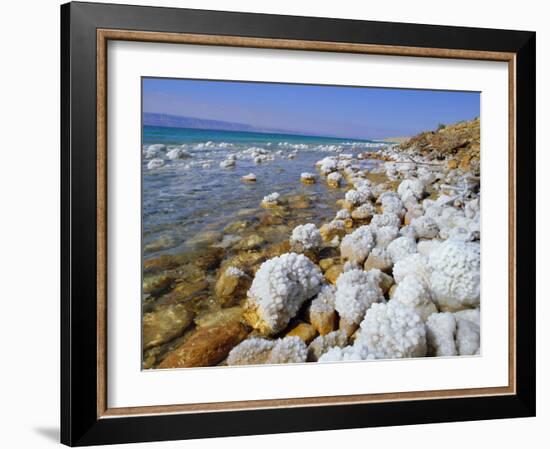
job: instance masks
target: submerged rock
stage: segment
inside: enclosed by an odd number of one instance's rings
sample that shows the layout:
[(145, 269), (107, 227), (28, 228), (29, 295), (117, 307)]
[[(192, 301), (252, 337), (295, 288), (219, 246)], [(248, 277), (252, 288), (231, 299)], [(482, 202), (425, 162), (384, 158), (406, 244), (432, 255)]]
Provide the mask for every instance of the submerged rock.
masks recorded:
[(168, 355), (159, 365), (160, 369), (171, 368), (200, 367), (212, 366), (217, 364), (227, 357), (230, 350), (246, 338), (248, 333), (245, 327), (241, 324), (237, 322), (233, 323), (199, 328), (179, 347)]
[(232, 249), (239, 250), (244, 250), (246, 251), (256, 249), (263, 245), (265, 242), (264, 238), (257, 234), (252, 234), (245, 237), (238, 242)]
[(314, 174), (306, 172), (305, 172), (301, 174), (300, 181), (305, 184), (314, 184), (316, 181), (316, 177)]
[(265, 208), (272, 208), (278, 206), (280, 203), (280, 194), (276, 192), (274, 192), (264, 197), (261, 202), (261, 206)]
[(155, 240), (143, 246), (143, 250), (145, 253), (150, 252), (155, 252), (171, 248), (177, 245), (176, 241), (174, 237), (170, 235), (163, 235)]
[(183, 333), (193, 321), (193, 313), (188, 310), (184, 305), (179, 304), (171, 305), (159, 306), (152, 312), (144, 314), (143, 319), (143, 349), (146, 350), (165, 343), (183, 334)]
[(257, 179), (255, 174), (251, 173), (248, 174), (243, 176), (242, 175), (241, 180), (244, 182), (256, 182)]
[(174, 282), (174, 277), (170, 275), (161, 274), (161, 275), (148, 276), (144, 278), (143, 283), (143, 293), (149, 294), (153, 296), (158, 296), (167, 291), (168, 291)]
[(207, 327), (228, 324), (228, 323), (237, 322), (241, 321), (243, 312), (243, 308), (239, 306), (234, 306), (236, 307), (231, 307), (217, 310), (202, 314), (201, 316), (195, 318), (195, 322), (198, 327)]

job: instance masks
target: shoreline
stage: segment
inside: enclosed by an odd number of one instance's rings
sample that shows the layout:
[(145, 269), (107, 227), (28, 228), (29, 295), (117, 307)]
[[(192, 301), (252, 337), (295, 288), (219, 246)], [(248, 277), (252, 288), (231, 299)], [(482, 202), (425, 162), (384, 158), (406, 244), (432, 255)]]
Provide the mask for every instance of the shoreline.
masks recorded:
[[(222, 235), (206, 234), (201, 250), (193, 255), (167, 254), (144, 261), (143, 325), (144, 329), (144, 368), (163, 368), (224, 365), (354, 360), (359, 359), (474, 354), (479, 351), (479, 291), (451, 292), (453, 279), (439, 279), (436, 273), (441, 268), (445, 273), (447, 261), (429, 246), (437, 246), (472, 265), (472, 269), (456, 276), (479, 282), (479, 268), (475, 269), (479, 240), (479, 137), (479, 120), (446, 127), (445, 132), (423, 133), (398, 145), (387, 146), (376, 153), (376, 166), (368, 171), (359, 167), (374, 154), (366, 151), (352, 155), (336, 153), (317, 162), (314, 173), (303, 173), (297, 184), (326, 183), (329, 189), (341, 194), (332, 209), (333, 219), (315, 220), (315, 205), (307, 195), (265, 198), (255, 226), (242, 219), (227, 224)], [(416, 336), (410, 341), (402, 335), (387, 335), (372, 323), (391, 317), (393, 313), (406, 313), (415, 325), (401, 331)], [(285, 279), (296, 293), (275, 295), (272, 291), (281, 291), (273, 279)], [(475, 137), (466, 143), (462, 135), (471, 131)], [(292, 274), (297, 270), (303, 274), (304, 280), (295, 280)], [(450, 334), (444, 332), (445, 326), (454, 328)]]

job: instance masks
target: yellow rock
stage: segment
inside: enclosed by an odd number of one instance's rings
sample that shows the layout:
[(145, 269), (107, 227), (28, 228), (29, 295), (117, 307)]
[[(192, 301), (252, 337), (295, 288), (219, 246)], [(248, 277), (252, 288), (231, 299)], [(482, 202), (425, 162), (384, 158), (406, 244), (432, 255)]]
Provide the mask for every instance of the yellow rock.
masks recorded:
[(329, 311), (309, 311), (309, 319), (314, 328), (318, 331), (320, 335), (325, 335), (335, 330), (337, 317), (335, 310)]
[(217, 297), (223, 299), (233, 298), (237, 299), (245, 297), (247, 291), (251, 284), (251, 280), (249, 276), (243, 273), (239, 275), (231, 272), (237, 270), (232, 270), (226, 269), (221, 275), (215, 285), (215, 292)]
[(335, 264), (333, 263), (335, 263), (333, 258), (324, 258), (326, 259), (322, 259), (319, 261), (319, 265), (322, 270), (325, 271)]
[(289, 332), (288, 332), (286, 336), (296, 336), (303, 340), (307, 344), (313, 340), (317, 336), (317, 331), (313, 325), (306, 323), (300, 323)]
[(195, 322), (198, 327), (205, 327), (221, 325), (226, 325), (235, 322), (239, 322), (242, 318), (243, 312), (243, 308), (239, 306), (231, 307), (210, 312), (199, 317), (195, 318)]
[(454, 159), (452, 159), (448, 161), (447, 166), (450, 170), (458, 168), (458, 162)]
[(183, 304), (172, 304), (168, 305), (159, 306), (152, 312), (144, 314), (143, 319), (143, 348), (148, 349), (165, 343), (183, 334), (185, 330), (191, 323), (193, 319), (193, 313), (188, 310)]
[(339, 264), (331, 266), (325, 273), (324, 272), (325, 277), (331, 284), (335, 284), (337, 279), (343, 271), (343, 265)]
[(393, 277), (383, 272), (381, 274), (381, 280), (379, 285), (384, 294), (388, 293), (391, 288), (395, 283)]
[(227, 325), (212, 326), (199, 328), (180, 346), (173, 351), (159, 364), (159, 368), (174, 368), (210, 366), (216, 365), (226, 358), (231, 349), (245, 339), (248, 333), (245, 327), (236, 321)]
[(353, 335), (355, 331), (360, 327), (357, 323), (351, 322), (341, 317), (340, 322), (339, 329), (344, 331), (349, 335)]
[(375, 268), (385, 273), (390, 273), (392, 270), (393, 265), (392, 265), (390, 260), (384, 258), (371, 253), (367, 258), (364, 264), (364, 270), (367, 271)]

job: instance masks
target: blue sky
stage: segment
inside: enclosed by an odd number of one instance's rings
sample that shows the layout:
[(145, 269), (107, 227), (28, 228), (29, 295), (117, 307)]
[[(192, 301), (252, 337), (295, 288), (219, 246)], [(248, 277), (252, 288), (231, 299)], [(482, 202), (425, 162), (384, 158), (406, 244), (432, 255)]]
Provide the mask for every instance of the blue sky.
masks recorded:
[(441, 91), (330, 86), (316, 86), (287, 84), (143, 78), (143, 111), (243, 123), (262, 129), (276, 129), (316, 135), (355, 138), (374, 138), (410, 136), (422, 131), (436, 128), (439, 123), (447, 124), (480, 116), (480, 94), (475, 92)]

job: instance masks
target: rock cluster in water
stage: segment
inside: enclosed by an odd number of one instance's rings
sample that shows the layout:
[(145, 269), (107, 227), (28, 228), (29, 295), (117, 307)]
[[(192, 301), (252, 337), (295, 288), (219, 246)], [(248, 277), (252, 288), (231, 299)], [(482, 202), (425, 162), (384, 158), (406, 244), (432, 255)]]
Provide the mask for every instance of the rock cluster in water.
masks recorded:
[[(263, 198), (260, 225), (255, 232), (247, 221), (228, 223), (223, 236), (205, 237), (204, 250), (189, 257), (168, 255), (144, 262), (143, 340), (145, 368), (171, 368), (200, 366), (319, 362), (441, 356), (476, 355), (480, 350), (480, 230), (479, 119), (418, 135), (399, 145), (389, 145), (376, 152), (350, 154), (338, 153), (325, 157), (316, 164), (317, 174), (303, 172), (299, 181), (306, 184), (318, 182), (342, 192), (332, 219), (320, 224), (304, 221), (288, 226), (292, 212), (312, 208), (308, 197), (286, 197), (275, 192)], [(151, 145), (147, 151), (152, 170), (165, 161), (154, 157), (167, 149)], [(271, 154), (254, 147), (246, 154), (259, 163), (268, 161)], [(375, 169), (367, 170), (359, 163), (367, 159), (380, 161)], [(189, 155), (182, 149), (170, 153), (173, 159), (185, 159)], [(236, 159), (227, 157), (222, 168), (231, 168)], [(251, 183), (257, 178), (251, 173), (242, 179)]]

